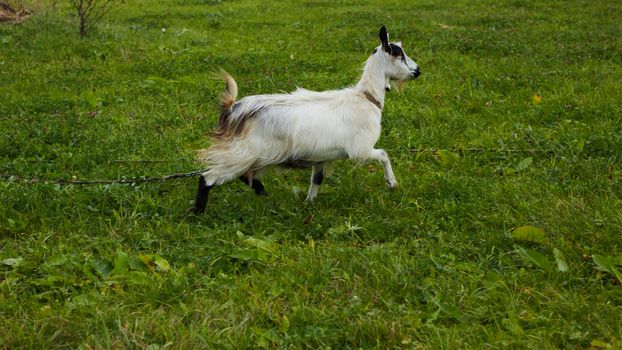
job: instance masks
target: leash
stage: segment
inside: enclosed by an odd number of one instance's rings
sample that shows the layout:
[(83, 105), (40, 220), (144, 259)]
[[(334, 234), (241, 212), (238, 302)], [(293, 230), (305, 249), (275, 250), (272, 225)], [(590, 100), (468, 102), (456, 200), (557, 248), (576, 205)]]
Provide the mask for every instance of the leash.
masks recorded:
[(112, 184), (131, 185), (139, 183), (164, 182), (170, 180), (197, 176), (207, 171), (207, 169), (203, 170), (195, 171), (184, 173), (178, 173), (170, 174), (158, 177), (126, 179), (112, 180), (107, 179), (89, 180), (79, 180), (74, 177), (71, 179), (59, 179), (53, 180), (19, 176), (7, 174), (0, 174), (0, 178), (6, 182), (19, 182), (27, 184), (46, 184), (71, 185), (89, 185)]
[[(94, 185), (109, 184), (132, 185), (139, 183), (144, 183), (163, 182), (171, 180), (197, 176), (207, 171), (207, 169), (183, 173), (177, 173), (165, 175), (159, 177), (124, 179), (113, 180), (107, 179), (85, 180), (80, 180), (74, 177), (70, 179), (44, 179), (8, 174), (4, 173), (0, 174), (0, 180), (4, 182), (19, 182), (30, 185), (39, 184), (78, 185)], [(551, 150), (525, 149), (505, 149), (483, 148), (452, 148), (448, 149), (428, 148), (415, 148), (407, 150), (413, 153), (429, 153), (436, 154), (442, 151), (448, 151), (456, 153), (511, 153), (509, 154), (524, 153), (529, 154), (534, 156), (538, 153), (545, 154), (550, 154), (555, 152)], [(141, 163), (164, 162), (171, 162), (174, 160), (115, 160), (114, 163)]]

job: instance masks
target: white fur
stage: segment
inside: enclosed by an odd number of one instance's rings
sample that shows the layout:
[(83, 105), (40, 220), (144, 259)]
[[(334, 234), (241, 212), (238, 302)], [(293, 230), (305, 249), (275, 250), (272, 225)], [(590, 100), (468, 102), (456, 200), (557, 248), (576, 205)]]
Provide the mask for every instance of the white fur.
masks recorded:
[[(392, 56), (380, 47), (368, 58), (359, 82), (354, 86), (338, 90), (319, 92), (311, 91), (300, 88), (289, 94), (258, 95), (245, 97), (235, 103), (235, 112), (230, 114), (230, 118), (243, 118), (253, 111), (259, 111), (245, 122), (243, 133), (225, 140), (215, 140), (214, 146), (200, 155), (199, 159), (210, 168), (203, 175), (208, 186), (220, 185), (244, 174), (255, 176), (266, 168), (296, 160), (315, 163), (313, 171), (323, 171), (324, 164), (335, 160), (348, 159), (359, 161), (377, 160), (383, 164), (385, 180), (391, 188), (398, 186), (387, 153), (374, 147), (380, 135), (382, 110), (365, 96), (365, 91), (384, 107), (385, 88), (391, 80), (403, 81), (410, 80), (418, 69), (416, 63), (406, 56), (402, 60)], [(315, 197), (319, 186), (312, 183), (306, 200), (312, 201)]]

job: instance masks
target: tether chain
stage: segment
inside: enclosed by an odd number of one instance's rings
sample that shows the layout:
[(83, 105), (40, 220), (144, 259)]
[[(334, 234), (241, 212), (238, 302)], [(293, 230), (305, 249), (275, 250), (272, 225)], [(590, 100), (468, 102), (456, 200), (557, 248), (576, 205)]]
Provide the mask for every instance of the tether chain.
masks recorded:
[[(183, 173), (178, 173), (166, 175), (158, 177), (111, 180), (107, 179), (93, 180), (79, 180), (74, 177), (71, 179), (60, 179), (52, 180), (8, 174), (0, 174), (0, 178), (6, 182), (21, 182), (29, 184), (49, 183), (63, 185), (87, 185), (110, 184), (117, 184), (130, 185), (138, 183), (163, 182), (169, 180), (197, 176), (207, 171), (208, 169), (202, 170)], [(512, 153), (525, 152), (533, 155), (539, 151), (535, 149), (522, 150), (510, 149), (465, 148), (465, 149), (456, 148), (448, 149), (423, 148), (419, 149), (409, 149), (410, 152), (418, 153), (425, 152), (436, 153), (440, 151), (448, 151), (460, 153), (465, 152), (473, 153), (484, 152), (501, 152)], [(117, 160), (118, 163), (135, 162), (167, 162), (170, 160)], [(549, 152), (540, 150), (539, 153), (547, 153)]]
[(129, 185), (138, 183), (157, 182), (162, 182), (174, 179), (197, 176), (208, 170), (195, 171), (186, 173), (178, 173), (166, 175), (159, 177), (127, 179), (113, 180), (80, 180), (73, 178), (69, 180), (65, 179), (50, 180), (46, 179), (41, 179), (29, 177), (25, 177), (7, 174), (0, 174), (0, 178), (10, 181), (17, 181), (27, 183), (27, 184), (50, 183), (62, 185), (86, 185), (109, 184), (118, 184)]

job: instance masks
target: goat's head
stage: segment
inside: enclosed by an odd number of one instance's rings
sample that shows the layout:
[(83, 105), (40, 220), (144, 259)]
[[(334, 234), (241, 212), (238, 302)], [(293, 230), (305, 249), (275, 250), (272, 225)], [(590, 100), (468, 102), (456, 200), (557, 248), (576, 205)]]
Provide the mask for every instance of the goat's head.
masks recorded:
[[(385, 74), (388, 80), (396, 82), (396, 86), (400, 86), (406, 81), (415, 79), (421, 75), (420, 70), (416, 62), (406, 55), (403, 49), (401, 42), (388, 42), (388, 34), (385, 27), (382, 25), (379, 34), (381, 45), (374, 50), (374, 55), (378, 55), (382, 60), (384, 66)], [(389, 86), (387, 83), (387, 90)]]

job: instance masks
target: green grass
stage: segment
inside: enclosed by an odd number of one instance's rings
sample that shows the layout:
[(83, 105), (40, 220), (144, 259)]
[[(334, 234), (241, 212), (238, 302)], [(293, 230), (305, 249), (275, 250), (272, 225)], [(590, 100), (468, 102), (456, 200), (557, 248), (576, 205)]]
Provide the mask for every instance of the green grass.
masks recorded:
[[(45, 179), (83, 179), (147, 177), (196, 170), (192, 152), (209, 144), (207, 135), (217, 121), (216, 100), (224, 84), (209, 77), (221, 67), (237, 78), (241, 96), (304, 87), (318, 91), (355, 84), (365, 59), (376, 45), (381, 23), (418, 63), (424, 74), (401, 94), (388, 94), (379, 145), (390, 154), (400, 187), (392, 192), (384, 184), (381, 165), (338, 162), (334, 176), (325, 181), (313, 206), (303, 202), (310, 171), (278, 171), (263, 180), (270, 197), (257, 197), (239, 182), (214, 189), (205, 216), (189, 215), (197, 179), (135, 185), (68, 186), (0, 180), (0, 348), (346, 348), (484, 349), (509, 348), (619, 348), (622, 344), (622, 245), (622, 28), (619, 23), (622, 3), (613, 1), (422, 1), (414, 2), (332, 1), (139, 1), (131, 1), (111, 13), (85, 40), (79, 40), (77, 23), (63, 1), (54, 12), (37, 2), (38, 13), (19, 26), (0, 25), (0, 173)], [(166, 160), (120, 164), (120, 160)]]

